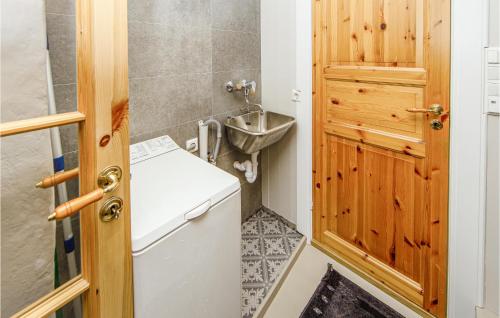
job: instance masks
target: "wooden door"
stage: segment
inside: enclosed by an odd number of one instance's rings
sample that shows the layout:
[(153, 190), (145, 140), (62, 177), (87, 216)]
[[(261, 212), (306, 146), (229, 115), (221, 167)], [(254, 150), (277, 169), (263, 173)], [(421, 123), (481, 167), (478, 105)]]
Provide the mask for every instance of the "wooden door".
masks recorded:
[[(45, 317), (77, 297), (82, 296), (84, 317), (133, 317), (131, 238), (130, 232), (128, 94), (127, 0), (76, 0), (77, 26), (78, 111), (0, 124), (0, 136), (5, 139), (12, 135), (75, 123), (79, 124), (79, 169), (57, 174), (44, 180), (40, 185), (51, 186), (78, 175), (80, 182), (80, 197), (59, 206), (50, 218), (59, 220), (75, 213), (80, 212), (81, 268), (81, 274), (18, 313), (14, 317)], [(105, 221), (100, 215), (101, 208), (108, 203), (119, 199), (123, 200), (122, 209), (118, 217)], [(98, 183), (98, 176), (110, 167), (120, 167), (122, 179), (116, 180), (116, 174), (104, 179), (104, 183)]]
[(448, 193), (449, 102), (450, 60), (450, 0), (316, 0), (314, 4), (314, 226), (314, 243), (374, 283), (421, 313), (446, 317)]

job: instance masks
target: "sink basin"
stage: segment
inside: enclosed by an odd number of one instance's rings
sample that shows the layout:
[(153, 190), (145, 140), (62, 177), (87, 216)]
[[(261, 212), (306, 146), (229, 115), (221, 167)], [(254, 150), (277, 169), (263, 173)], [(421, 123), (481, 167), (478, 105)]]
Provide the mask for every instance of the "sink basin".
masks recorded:
[(280, 140), (293, 125), (295, 122), (295, 118), (285, 115), (272, 112), (265, 112), (262, 114), (259, 110), (242, 115), (228, 118), (225, 122), (226, 129), (229, 142), (243, 153), (250, 154), (254, 153)]

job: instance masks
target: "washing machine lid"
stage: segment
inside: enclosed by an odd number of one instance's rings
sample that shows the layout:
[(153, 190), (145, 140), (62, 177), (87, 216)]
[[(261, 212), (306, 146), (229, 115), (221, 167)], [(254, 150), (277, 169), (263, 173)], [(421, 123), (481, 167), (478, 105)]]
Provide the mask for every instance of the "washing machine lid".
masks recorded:
[(204, 161), (198, 157), (182, 149), (166, 135), (158, 138), (139, 143), (131, 146), (131, 216), (132, 238), (132, 251), (137, 252), (141, 251), (182, 225), (207, 212), (214, 205), (240, 189), (239, 179)]

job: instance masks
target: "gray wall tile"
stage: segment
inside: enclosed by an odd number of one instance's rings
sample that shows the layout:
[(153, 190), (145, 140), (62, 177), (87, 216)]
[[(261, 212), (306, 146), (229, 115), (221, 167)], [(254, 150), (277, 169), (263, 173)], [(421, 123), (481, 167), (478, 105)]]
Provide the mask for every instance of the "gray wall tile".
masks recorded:
[(131, 140), (130, 143), (132, 144), (155, 138), (161, 136), (165, 135), (169, 135), (180, 147), (185, 148), (185, 144), (186, 140), (196, 137), (198, 137), (198, 120), (186, 123), (180, 125), (167, 128), (156, 131), (140, 134), (135, 136), (131, 136)]
[(75, 15), (75, 0), (46, 0), (46, 11), (47, 13), (51, 13), (69, 15)]
[[(76, 84), (58, 84), (54, 86), (54, 91), (57, 113), (71, 112), (77, 110), (76, 91)], [(61, 140), (63, 153), (74, 151), (78, 149), (78, 125), (68, 125), (66, 126), (62, 126), (58, 129), (60, 129)]]
[(246, 220), (256, 212), (262, 207), (262, 187), (261, 182), (262, 181), (258, 180), (252, 184), (246, 183), (242, 185), (242, 222)]
[(155, 24), (135, 22), (129, 24), (129, 76), (132, 78), (174, 74), (197, 73), (206, 73), (211, 72), (211, 34), (209, 28), (195, 28), (187, 26), (175, 27), (162, 24)]
[(54, 92), (57, 112), (58, 113), (77, 111), (77, 89), (76, 84), (58, 84), (54, 86)]
[(49, 46), (51, 61), (53, 80), (54, 84), (61, 84), (76, 83), (76, 40), (75, 17), (73, 16), (53, 14), (47, 14), (47, 31), (49, 42)]
[(160, 23), (178, 27), (185, 26), (189, 26), (201, 28), (206, 28), (210, 27), (211, 15), (210, 9), (211, 5), (210, 0), (192, 0), (188, 1), (182, 0), (128, 0), (128, 16), (129, 22), (138, 22)]
[(215, 72), (252, 69), (260, 69), (260, 37), (258, 34), (232, 31), (223, 31), (214, 29), (212, 30), (213, 48), (213, 67), (213, 71)]
[(60, 131), (62, 149), (63, 153), (66, 153), (78, 150), (78, 127), (77, 123), (72, 125), (61, 126), (59, 129)]
[(212, 26), (214, 29), (238, 31), (258, 33), (260, 29), (260, 2), (253, 0), (239, 0), (235, 1), (219, 0), (212, 0), (213, 20)]
[(142, 133), (156, 131), (169, 127), (178, 126), (183, 123), (185, 123), (210, 116), (211, 112), (211, 73), (205, 74), (197, 74), (175, 75), (164, 77), (160, 77), (136, 79), (130, 79), (130, 119), (131, 135), (134, 136)]
[(250, 97), (251, 102), (260, 102), (260, 93), (261, 89), (260, 76), (260, 69), (250, 69), (248, 70), (237, 70), (226, 72), (215, 72), (213, 75), (213, 82), (212, 86), (213, 94), (213, 114), (216, 115), (225, 113), (241, 109), (245, 104), (243, 96), (241, 92), (228, 93), (225, 88), (225, 85), (230, 79), (235, 83), (243, 79), (249, 80), (255, 80), (257, 83), (257, 94)]

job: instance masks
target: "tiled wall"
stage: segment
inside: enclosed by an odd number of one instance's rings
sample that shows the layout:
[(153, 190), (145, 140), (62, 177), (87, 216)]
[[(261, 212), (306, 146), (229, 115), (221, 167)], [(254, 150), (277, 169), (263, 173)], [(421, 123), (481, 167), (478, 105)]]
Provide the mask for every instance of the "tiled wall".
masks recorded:
[[(244, 100), (224, 91), (225, 81), (244, 79), (257, 81), (260, 89), (260, 0), (128, 0), (129, 38), (130, 133), (132, 144), (168, 133), (179, 145), (184, 146), (186, 140), (198, 135), (197, 120), (213, 117), (221, 121), (230, 115), (239, 113)], [(52, 62), (57, 107), (59, 112), (76, 109), (75, 39), (74, 0), (47, 0), (47, 25)], [(241, 173), (234, 170), (232, 164), (234, 160), (244, 160), (249, 159), (233, 150), (224, 139), (217, 166), (238, 176), (242, 184), (242, 219), (246, 218), (261, 206), (261, 177), (253, 184), (248, 184)], [(77, 166), (76, 127), (66, 127), (62, 129), (63, 146), (68, 167)], [(75, 193), (77, 184), (70, 184), (71, 192)], [(260, 102), (260, 93), (255, 99)]]

